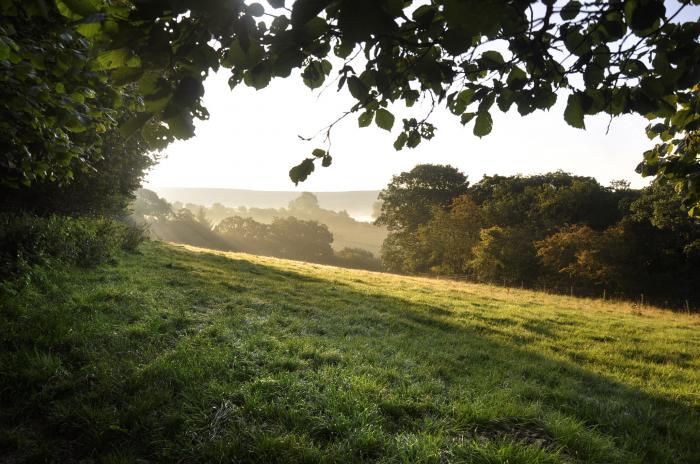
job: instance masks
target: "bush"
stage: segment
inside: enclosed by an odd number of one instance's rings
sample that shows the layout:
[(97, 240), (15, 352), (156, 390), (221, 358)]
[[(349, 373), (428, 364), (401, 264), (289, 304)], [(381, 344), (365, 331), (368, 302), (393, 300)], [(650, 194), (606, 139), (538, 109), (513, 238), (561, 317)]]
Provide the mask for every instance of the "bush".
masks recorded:
[(336, 264), (343, 267), (376, 271), (381, 270), (381, 261), (373, 255), (370, 251), (359, 248), (354, 248), (346, 247), (336, 253)]
[(145, 238), (143, 229), (113, 219), (76, 217), (56, 215), (44, 217), (27, 214), (16, 215), (4, 214), (0, 216), (0, 275), (15, 273), (27, 265), (40, 264), (52, 260), (87, 267), (101, 264), (111, 259), (121, 250), (134, 251)]

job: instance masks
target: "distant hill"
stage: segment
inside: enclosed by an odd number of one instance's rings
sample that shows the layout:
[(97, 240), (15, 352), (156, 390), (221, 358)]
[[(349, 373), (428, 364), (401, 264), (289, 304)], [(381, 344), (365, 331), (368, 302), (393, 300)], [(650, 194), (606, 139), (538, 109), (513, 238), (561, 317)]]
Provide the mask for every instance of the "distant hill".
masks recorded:
[[(217, 202), (229, 207), (236, 207), (241, 206), (263, 208), (277, 208), (286, 207), (288, 203), (300, 195), (301, 191), (264, 191), (212, 188), (168, 188), (148, 187), (169, 202), (191, 203), (209, 206)], [(372, 205), (378, 198), (379, 190), (372, 191), (318, 192), (311, 192), (318, 197), (320, 208), (336, 211), (346, 210), (350, 216), (363, 220), (369, 221), (372, 213)]]

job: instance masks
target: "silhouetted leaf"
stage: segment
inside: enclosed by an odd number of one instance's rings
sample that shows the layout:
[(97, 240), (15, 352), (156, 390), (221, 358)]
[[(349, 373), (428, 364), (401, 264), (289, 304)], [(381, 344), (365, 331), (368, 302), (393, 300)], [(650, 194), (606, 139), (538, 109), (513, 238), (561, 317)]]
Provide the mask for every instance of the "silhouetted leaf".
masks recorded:
[(393, 114), (384, 108), (377, 109), (375, 121), (379, 127), (388, 131), (391, 131), (395, 121), (395, 118)]
[(565, 121), (571, 126), (576, 128), (585, 129), (584, 118), (584, 112), (580, 95), (575, 93), (568, 97), (567, 105), (564, 114)]
[(473, 132), (475, 136), (482, 137), (488, 134), (492, 131), (492, 127), (493, 123), (490, 113), (485, 111), (486, 112), (480, 112), (477, 114), (474, 128)]
[(308, 177), (315, 169), (314, 162), (314, 158), (307, 158), (298, 165), (292, 168), (289, 172), (289, 177), (297, 186), (299, 182), (305, 181)]
[(374, 113), (370, 111), (366, 111), (362, 113), (361, 113), (359, 117), (358, 118), (358, 123), (359, 127), (366, 127), (370, 125), (373, 119), (374, 115)]
[(572, 20), (578, 15), (581, 8), (581, 2), (574, 0), (570, 1), (561, 9), (560, 14), (563, 20)]

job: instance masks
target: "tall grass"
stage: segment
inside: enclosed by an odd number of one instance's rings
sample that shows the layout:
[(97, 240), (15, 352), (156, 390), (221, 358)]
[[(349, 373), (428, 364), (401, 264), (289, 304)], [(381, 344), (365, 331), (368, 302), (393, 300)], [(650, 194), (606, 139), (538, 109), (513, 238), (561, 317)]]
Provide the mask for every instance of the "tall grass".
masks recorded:
[(0, 337), (0, 462), (275, 462), (678, 463), (700, 463), (700, 318), (652, 309), (466, 283), (390, 275), (231, 253), (222, 253), (147, 243), (139, 255), (128, 255), (94, 270), (52, 270), (29, 286), (2, 286)]

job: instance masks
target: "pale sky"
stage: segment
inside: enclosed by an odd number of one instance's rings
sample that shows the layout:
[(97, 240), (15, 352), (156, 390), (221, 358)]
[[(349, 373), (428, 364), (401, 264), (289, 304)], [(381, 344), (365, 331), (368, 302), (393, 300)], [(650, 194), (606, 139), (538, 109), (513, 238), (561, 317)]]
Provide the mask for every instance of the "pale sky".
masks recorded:
[(201, 187), (267, 190), (331, 191), (383, 189), (394, 175), (423, 163), (451, 164), (467, 174), (471, 182), (477, 182), (484, 174), (493, 175), (536, 174), (560, 169), (578, 175), (594, 176), (604, 185), (615, 179), (627, 179), (637, 188), (649, 182), (634, 172), (643, 152), (654, 145), (643, 133), (648, 122), (643, 117), (626, 115), (613, 120), (610, 133), (606, 136), (607, 116), (586, 117), (586, 130), (574, 129), (565, 123), (562, 116), (566, 98), (561, 96), (557, 104), (548, 112), (537, 112), (525, 117), (520, 116), (514, 107), (505, 115), (493, 107), (494, 130), (481, 140), (472, 134), (473, 122), (465, 128), (444, 106), (435, 111), (431, 119), (438, 128), (433, 141), (424, 141), (415, 149), (393, 150), (392, 143), (398, 135), (402, 117), (424, 117), (428, 108), (417, 105), (410, 109), (398, 105), (390, 109), (397, 116), (392, 134), (375, 126), (359, 129), (356, 115), (351, 115), (334, 128), (332, 135), (333, 164), (327, 168), (318, 167), (308, 180), (295, 187), (288, 176), (288, 170), (309, 155), (314, 148), (326, 148), (322, 135), (310, 143), (300, 140), (297, 135), (309, 137), (334, 120), (352, 105), (352, 99), (343, 91), (338, 93), (334, 84), (322, 93), (305, 88), (299, 77), (273, 80), (267, 88), (259, 91), (241, 85), (231, 92), (227, 84), (229, 70), (223, 70), (206, 80), (204, 102), (211, 115), (210, 120), (196, 123), (196, 137), (171, 144), (163, 153), (164, 158), (147, 176), (146, 187)]

